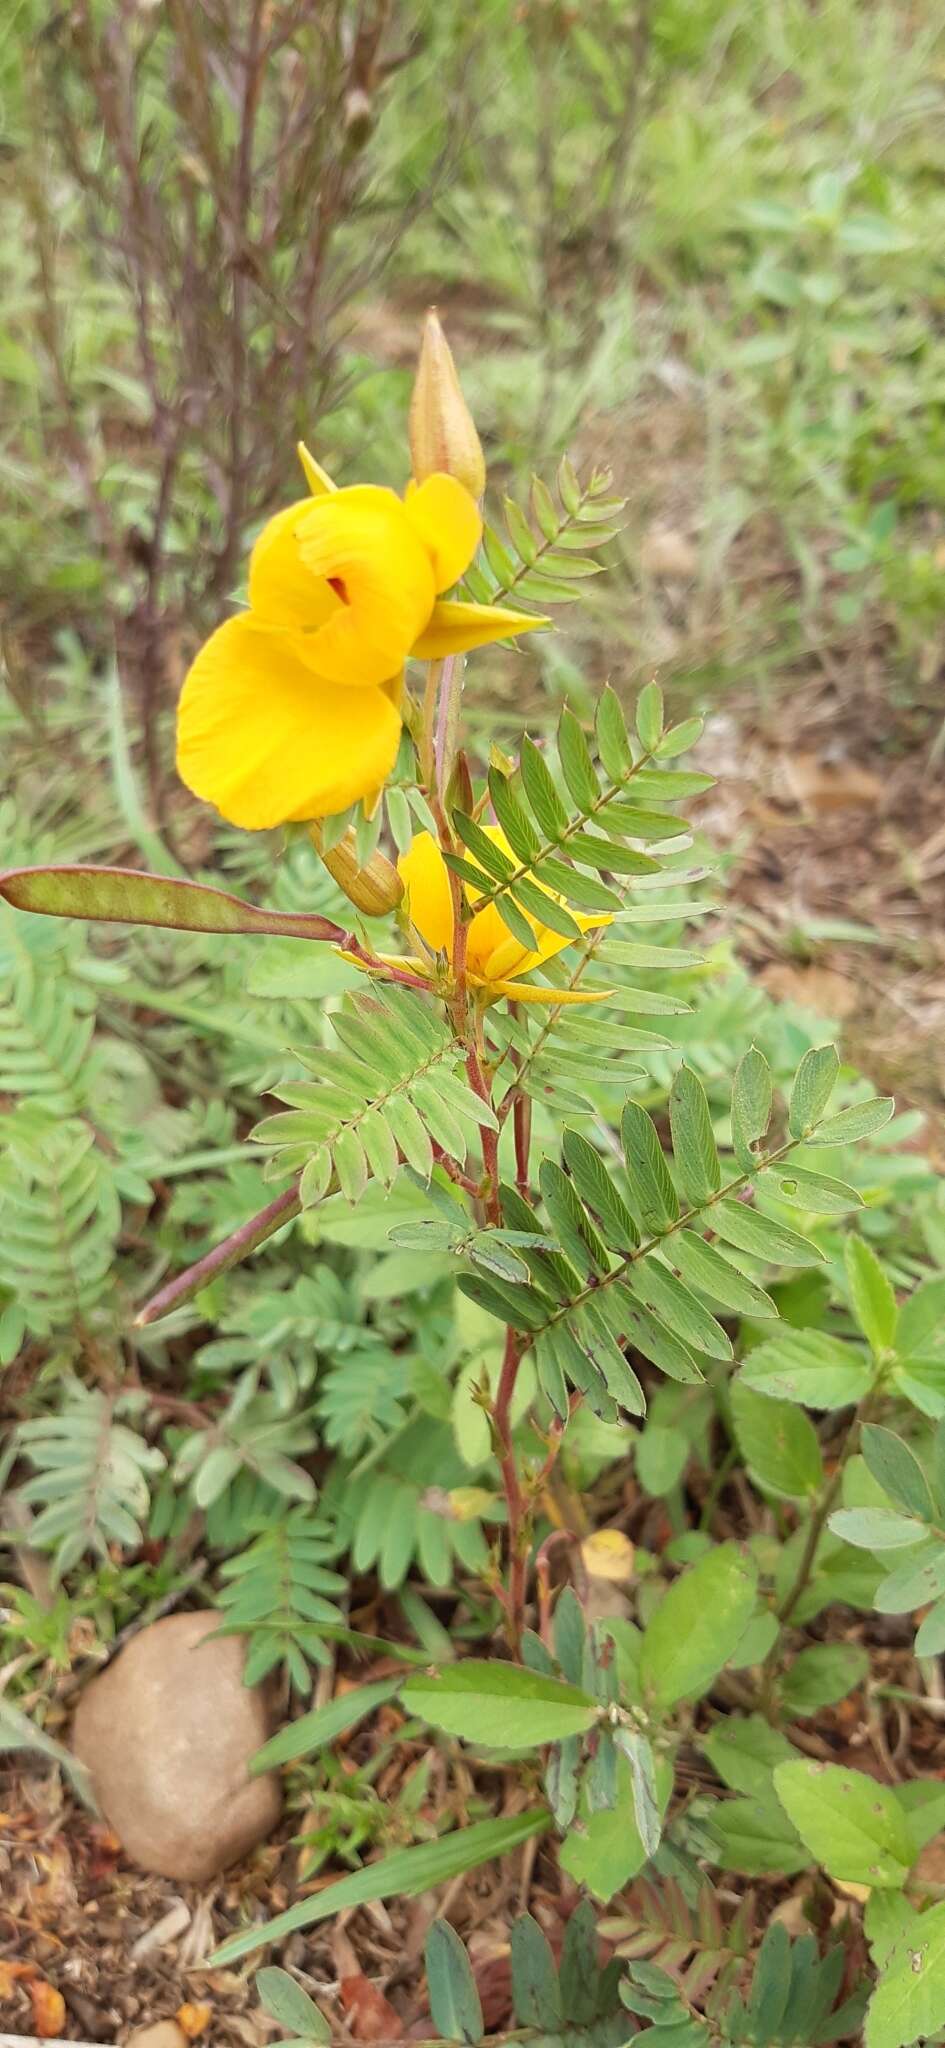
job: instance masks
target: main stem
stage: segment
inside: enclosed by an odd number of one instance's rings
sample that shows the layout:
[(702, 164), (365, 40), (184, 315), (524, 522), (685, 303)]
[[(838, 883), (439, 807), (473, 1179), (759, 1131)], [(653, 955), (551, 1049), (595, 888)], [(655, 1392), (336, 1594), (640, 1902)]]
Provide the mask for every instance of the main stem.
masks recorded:
[[(511, 1410), (522, 1351), (521, 1338), (507, 1326), (502, 1366), (490, 1415), (506, 1503), (509, 1547), (509, 1584), (503, 1595), (509, 1644), (514, 1656), (519, 1654), (524, 1626), (528, 1551), (528, 1504), (515, 1456)], [(464, 664), (461, 657), (448, 657), (440, 664), (431, 664), (424, 701), (421, 769), (443, 848), (451, 851), (453, 840), (445, 810), (445, 794), (458, 742)], [(481, 1009), (470, 998), (467, 965), (468, 928), (461, 886), (453, 872), (448, 873), (453, 916), (451, 1016), (456, 1036), (464, 1046), (469, 1086), (487, 1109), (493, 1111), (492, 1091), (483, 1041)], [(491, 1118), (479, 1124), (483, 1171), (481, 1206), (488, 1224), (500, 1226), (502, 1219), (499, 1185), (499, 1132), (492, 1127)], [(530, 1105), (524, 1095), (516, 1106), (515, 1131), (516, 1182), (522, 1194), (527, 1194), (530, 1135)]]

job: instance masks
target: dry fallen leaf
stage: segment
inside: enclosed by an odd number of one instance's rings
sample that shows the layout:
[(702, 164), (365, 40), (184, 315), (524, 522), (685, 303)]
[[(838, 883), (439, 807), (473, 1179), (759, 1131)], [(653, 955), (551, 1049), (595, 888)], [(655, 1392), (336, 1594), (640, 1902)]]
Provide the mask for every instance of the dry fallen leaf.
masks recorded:
[(617, 1583), (626, 1583), (632, 1578), (634, 1563), (634, 1546), (623, 1532), (614, 1528), (601, 1528), (585, 1538), (581, 1546), (581, 1559), (589, 1577)]
[(66, 2007), (61, 1993), (44, 1979), (31, 1980), (27, 1986), (32, 2006), (33, 2025), (37, 2035), (45, 2040), (61, 2036), (66, 2020)]
[(402, 2030), (399, 2017), (384, 1995), (361, 1973), (339, 1979), (340, 2001), (347, 2017), (350, 2033), (355, 2040), (362, 2042), (378, 2042), (397, 2038)]
[(178, 2008), (175, 2017), (177, 2023), (189, 2040), (194, 2040), (205, 2031), (211, 2020), (213, 2009), (211, 2005), (204, 2003), (185, 2003)]
[(349, 2031), (356, 2041), (375, 2042), (398, 2038), (402, 2031), (400, 2018), (381, 1991), (367, 1979), (359, 1967), (355, 1950), (342, 1928), (336, 1928), (332, 1942), (332, 1952), (339, 1979), (339, 1998), (348, 2020)]
[(15, 1986), (18, 1981), (33, 1977), (38, 1973), (35, 1963), (0, 1960), (0, 1999), (10, 1999), (13, 1995)]

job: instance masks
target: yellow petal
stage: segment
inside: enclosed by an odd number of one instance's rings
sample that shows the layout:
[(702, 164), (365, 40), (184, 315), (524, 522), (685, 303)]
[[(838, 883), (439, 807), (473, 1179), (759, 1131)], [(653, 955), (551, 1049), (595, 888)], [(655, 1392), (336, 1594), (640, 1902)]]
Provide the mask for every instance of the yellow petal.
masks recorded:
[(431, 950), (448, 952), (452, 949), (454, 922), (448, 873), (438, 843), (428, 831), (422, 831), (414, 837), (408, 850), (400, 856), (397, 865), (408, 895), (408, 913), (412, 923)]
[(430, 615), (435, 598), (430, 558), (394, 492), (375, 486), (353, 486), (310, 501), (297, 527), (301, 560), (316, 578), (332, 580), (342, 603), (311, 638), (307, 655), (317, 673), (341, 684), (356, 687), (380, 684), (395, 675)]
[(380, 973), (386, 968), (400, 969), (422, 977), (428, 977), (429, 973), (428, 963), (409, 956), (379, 953), (368, 959), (339, 946), (332, 949), (350, 965), (365, 974)]
[(325, 580), (314, 575), (302, 560), (297, 535), (299, 521), (310, 509), (313, 499), (304, 499), (289, 506), (269, 520), (257, 539), (250, 557), (248, 593), (251, 609), (264, 624), (310, 631), (320, 626), (341, 608), (341, 601)]
[(178, 710), (178, 771), (188, 787), (233, 823), (252, 830), (339, 813), (383, 782), (393, 767), (399, 742), (401, 720), (390, 701), (379, 689), (343, 690), (315, 675), (298, 653), (302, 636), (274, 630), (245, 613), (220, 627), (199, 652), (185, 681)]
[(317, 496), (336, 490), (337, 486), (326, 472), (311, 454), (304, 442), (300, 440), (296, 445), (297, 453), (312, 495)]
[(552, 623), (548, 617), (525, 615), (502, 607), (440, 600), (435, 603), (428, 622), (410, 649), (415, 658), (429, 660), (442, 658), (452, 653), (464, 652), (483, 644), (505, 639), (548, 626)]
[(478, 547), (482, 531), (481, 515), (473, 497), (457, 479), (439, 472), (430, 476), (421, 484), (408, 486), (404, 508), (409, 521), (419, 536), (431, 559), (436, 593), (451, 588), (467, 569)]
[(490, 997), (504, 996), (514, 1001), (529, 1004), (543, 1004), (552, 1006), (583, 1005), (607, 998), (615, 992), (611, 989), (596, 989), (589, 991), (574, 989), (559, 990), (511, 980), (485, 983)]

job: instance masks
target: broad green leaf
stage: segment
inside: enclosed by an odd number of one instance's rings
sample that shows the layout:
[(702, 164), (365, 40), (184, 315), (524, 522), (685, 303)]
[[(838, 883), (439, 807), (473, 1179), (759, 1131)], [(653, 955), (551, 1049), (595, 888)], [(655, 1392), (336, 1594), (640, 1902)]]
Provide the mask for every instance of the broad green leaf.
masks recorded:
[(551, 844), (557, 844), (566, 832), (570, 821), (543, 756), (527, 735), (522, 742), (520, 757), (520, 770), (524, 792), (540, 832)]
[[(611, 1809), (590, 1812), (584, 1790), (581, 1801), (581, 1832), (575, 1827), (569, 1833), (559, 1849), (561, 1866), (576, 1884), (583, 1885), (600, 1900), (607, 1902), (643, 1869), (648, 1858), (635, 1822), (632, 1779), (628, 1759), (618, 1754), (616, 1762), (616, 1803)], [(656, 1783), (660, 1814), (664, 1815), (672, 1792), (673, 1770), (667, 1758), (661, 1756), (656, 1762)]]
[(839, 1070), (839, 1059), (835, 1046), (829, 1045), (811, 1049), (804, 1055), (796, 1074), (791, 1095), (789, 1118), (789, 1131), (794, 1138), (803, 1139), (814, 1129), (822, 1116), (834, 1086)]
[(658, 1497), (671, 1492), (680, 1479), (689, 1459), (691, 1448), (689, 1441), (682, 1431), (666, 1425), (647, 1423), (637, 1440), (634, 1456), (637, 1476), (646, 1493)]
[(492, 1747), (538, 1746), (589, 1729), (598, 1718), (598, 1703), (582, 1690), (498, 1660), (468, 1659), (433, 1674), (416, 1673), (401, 1690), (401, 1696), (409, 1711), (465, 1741)]
[(608, 683), (601, 693), (597, 707), (595, 724), (598, 750), (605, 771), (613, 783), (620, 783), (629, 773), (633, 765), (633, 757), (623, 712), (619, 700)]
[(767, 1396), (783, 1399), (816, 1409), (827, 1409), (859, 1403), (871, 1384), (872, 1372), (864, 1353), (856, 1347), (815, 1330), (794, 1330), (784, 1325), (775, 1336), (750, 1350), (739, 1369), (739, 1379), (746, 1385)]
[(572, 2026), (585, 2026), (596, 2015), (601, 1975), (598, 1959), (598, 1938), (595, 1912), (590, 1900), (585, 1897), (569, 1915), (566, 1927), (559, 1972), (564, 2019)]
[(861, 1238), (852, 1235), (845, 1240), (844, 1261), (851, 1302), (856, 1319), (875, 1356), (880, 1359), (891, 1349), (895, 1341), (897, 1314), (895, 1295), (887, 1275), (872, 1248)]
[(729, 1362), (733, 1356), (731, 1341), (722, 1327), (699, 1299), (659, 1258), (652, 1256), (634, 1263), (629, 1272), (629, 1283), (666, 1327), (685, 1344), (714, 1358)]
[(656, 1787), (655, 1762), (652, 1748), (646, 1737), (625, 1726), (618, 1726), (614, 1731), (614, 1742), (617, 1749), (625, 1755), (630, 1766), (635, 1824), (648, 1858), (654, 1856), (659, 1846), (662, 1826)]
[(773, 1300), (757, 1283), (749, 1279), (713, 1244), (708, 1244), (693, 1231), (679, 1230), (665, 1244), (665, 1256), (686, 1282), (723, 1308), (735, 1313), (760, 1318), (777, 1317), (777, 1309)]
[(772, 1796), (772, 1772), (779, 1763), (792, 1760), (797, 1753), (789, 1739), (757, 1713), (749, 1716), (729, 1715), (717, 1722), (708, 1734), (700, 1739), (700, 1745), (725, 1785), (737, 1793), (759, 1798)]
[(945, 1650), (945, 1596), (940, 1596), (927, 1611), (918, 1629), (915, 1640), (915, 1654), (920, 1657), (940, 1656)]
[(685, 1192), (694, 1207), (699, 1208), (716, 1193), (721, 1183), (721, 1173), (707, 1097), (703, 1085), (691, 1068), (684, 1064), (678, 1070), (672, 1085), (669, 1108), (674, 1157)]
[(738, 1447), (751, 1473), (763, 1488), (783, 1498), (798, 1499), (816, 1495), (823, 1480), (823, 1463), (817, 1434), (809, 1418), (799, 1407), (755, 1392), (740, 1379), (731, 1388), (732, 1413)]
[(555, 1656), (566, 1681), (575, 1686), (580, 1686), (584, 1669), (586, 1629), (583, 1611), (572, 1587), (566, 1586), (561, 1593), (555, 1606), (553, 1629)]
[(526, 1912), (513, 1923), (510, 1942), (510, 1954), (514, 2010), (518, 2025), (537, 2028), (546, 2033), (555, 2034), (561, 2030), (563, 2015), (558, 1975), (549, 1943), (538, 1922)]
[(636, 726), (640, 741), (646, 752), (654, 752), (662, 736), (664, 712), (662, 691), (656, 681), (651, 681), (641, 690), (636, 707)]
[(232, 895), (192, 881), (146, 874), (127, 869), (76, 865), (16, 869), (0, 873), (0, 895), (18, 909), (48, 915), (99, 921), (113, 921), (192, 931), (237, 934), (278, 934), (316, 941), (337, 942), (345, 937), (343, 930), (322, 916), (264, 910)]
[(438, 2035), (446, 2040), (472, 2044), (480, 2042), (485, 2031), (482, 2008), (471, 1965), (463, 1943), (451, 1925), (446, 1920), (436, 1919), (431, 1925), (425, 1946), (425, 1962), (430, 2010)]
[(845, 1697), (865, 1680), (870, 1669), (867, 1652), (856, 1644), (816, 1644), (798, 1653), (781, 1683), (782, 1702), (787, 1713), (793, 1716), (808, 1717), (820, 1709)]
[(262, 1946), (276, 1942), (295, 1930), (331, 1918), (345, 1909), (379, 1899), (413, 1897), (444, 1884), (464, 1872), (501, 1857), (532, 1836), (546, 1832), (552, 1820), (544, 1807), (501, 1819), (478, 1822), (445, 1835), (434, 1841), (394, 1852), (331, 1883), (314, 1896), (304, 1898), (268, 1923), (259, 1923), (230, 1938), (207, 1960), (209, 1968), (223, 1967)]
[(937, 1599), (945, 1592), (945, 1544), (938, 1538), (923, 1545), (900, 1567), (879, 1583), (874, 1598), (874, 1604), (880, 1613), (906, 1613)]
[(853, 1105), (823, 1122), (817, 1129), (816, 1140), (818, 1146), (844, 1145), (872, 1136), (888, 1122), (893, 1114), (895, 1106), (893, 1098), (873, 1098), (862, 1103)]
[(758, 1165), (753, 1146), (766, 1134), (770, 1120), (772, 1104), (772, 1080), (767, 1061), (757, 1047), (751, 1046), (742, 1057), (736, 1069), (732, 1092), (731, 1114), (733, 1147), (738, 1165), (743, 1172), (752, 1173)]
[(573, 800), (583, 815), (593, 811), (600, 801), (601, 791), (587, 744), (579, 721), (569, 707), (565, 706), (560, 717), (557, 736), (559, 757), (564, 778)]
[(721, 1802), (712, 1809), (709, 1827), (719, 1846), (716, 1859), (724, 1869), (751, 1877), (772, 1874), (790, 1875), (807, 1867), (810, 1860), (808, 1853), (774, 1795), (762, 1796), (757, 1794)]
[(795, 1208), (817, 1215), (841, 1215), (864, 1206), (863, 1197), (848, 1184), (798, 1167), (790, 1161), (767, 1169), (760, 1180), (760, 1187)]
[(884, 1888), (901, 1889), (914, 1857), (905, 1818), (892, 1790), (873, 1778), (841, 1766), (802, 1760), (779, 1765), (774, 1772), (774, 1785), (780, 1801), (814, 1859), (836, 1880)]
[(670, 1227), (679, 1217), (679, 1204), (655, 1126), (645, 1110), (632, 1101), (624, 1105), (621, 1123), (623, 1142), (629, 1178), (631, 1198), (646, 1229), (660, 1232)]
[(868, 2008), (865, 2029), (865, 2048), (908, 2048), (908, 2044), (936, 2036), (945, 2024), (945, 1901), (916, 1916), (905, 1937), (896, 1943)]
[(316, 2004), (288, 1972), (276, 1966), (267, 1966), (255, 1973), (255, 1986), (264, 2010), (284, 2029), (305, 2040), (328, 2044), (331, 2040), (331, 2027)]
[(891, 1509), (865, 1507), (835, 1510), (828, 1518), (830, 1529), (845, 1541), (857, 1547), (882, 1552), (895, 1549), (912, 1547), (925, 1540), (927, 1533), (925, 1524), (913, 1518), (908, 1518)]
[(394, 1696), (399, 1689), (400, 1679), (392, 1678), (357, 1688), (300, 1717), (279, 1730), (251, 1759), (250, 1770), (253, 1775), (263, 1773), (303, 1756), (308, 1756), (327, 1746)]
[(715, 1547), (670, 1586), (645, 1629), (641, 1654), (641, 1682), (657, 1714), (685, 1698), (703, 1693), (736, 1650), (754, 1609), (758, 1573), (752, 1560), (730, 1543)]
[(917, 1288), (900, 1309), (896, 1337), (896, 1349), (900, 1358), (910, 1358), (914, 1353), (941, 1348), (945, 1356), (945, 1275), (928, 1281)]
[(611, 1249), (620, 1252), (631, 1251), (638, 1241), (638, 1233), (632, 1217), (610, 1176), (601, 1155), (583, 1134), (567, 1127), (563, 1132), (562, 1149), (566, 1165), (582, 1198), (596, 1214), (602, 1231)]
[(890, 1499), (907, 1514), (928, 1522), (934, 1521), (935, 1510), (931, 1492), (924, 1473), (911, 1449), (893, 1430), (873, 1424), (863, 1424), (860, 1447), (869, 1472)]
[(945, 1781), (933, 1779), (910, 1779), (895, 1787), (896, 1796), (904, 1813), (914, 1855), (918, 1856), (924, 1846), (945, 1828)]
[(826, 1255), (806, 1238), (744, 1204), (730, 1198), (715, 1202), (712, 1211), (713, 1224), (720, 1235), (735, 1247), (771, 1263), (790, 1267), (812, 1265), (823, 1260)]

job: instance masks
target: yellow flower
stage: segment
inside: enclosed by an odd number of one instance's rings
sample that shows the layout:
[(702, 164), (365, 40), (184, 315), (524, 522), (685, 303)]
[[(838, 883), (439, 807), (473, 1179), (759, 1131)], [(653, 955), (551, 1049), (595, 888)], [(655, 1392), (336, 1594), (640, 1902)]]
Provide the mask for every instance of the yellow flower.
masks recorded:
[[(466, 958), (469, 983), (485, 991), (490, 1001), (503, 995), (524, 1003), (582, 1003), (597, 1000), (605, 991), (561, 990), (522, 984), (521, 978), (563, 950), (571, 941), (528, 916), (534, 935), (534, 949), (528, 950), (507, 930), (495, 903), (489, 903), (469, 921)], [(454, 921), (448, 873), (440, 847), (428, 831), (417, 834), (397, 865), (407, 891), (408, 909), (412, 925), (433, 952), (452, 952)], [(581, 931), (610, 923), (609, 915), (586, 916), (570, 912)], [(515, 857), (502, 830), (496, 826), (485, 827), (488, 837), (514, 861)], [(547, 889), (543, 892), (558, 903), (564, 900)], [(471, 902), (477, 900), (477, 891), (466, 889)]]
[(236, 824), (253, 830), (331, 815), (376, 792), (393, 767), (399, 743), (402, 669), (408, 655), (431, 660), (548, 623), (501, 608), (440, 600), (467, 568), (481, 537), (481, 517), (469, 493), (451, 477), (434, 474), (400, 500), (394, 492), (372, 485), (336, 490), (306, 451), (300, 451), (312, 495), (274, 515), (251, 551), (248, 610), (219, 627), (199, 652), (184, 683), (178, 714), (178, 771), (189, 788)]

